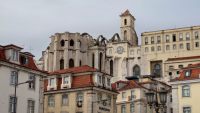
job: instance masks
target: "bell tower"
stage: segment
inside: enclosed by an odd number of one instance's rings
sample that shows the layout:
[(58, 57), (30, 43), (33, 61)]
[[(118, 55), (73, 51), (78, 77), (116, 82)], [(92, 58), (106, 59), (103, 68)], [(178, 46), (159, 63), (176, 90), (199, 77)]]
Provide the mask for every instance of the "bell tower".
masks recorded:
[(121, 36), (123, 41), (127, 41), (133, 46), (138, 46), (138, 39), (135, 29), (135, 20), (134, 16), (132, 16), (130, 12), (128, 11), (130, 10), (126, 10), (125, 12), (120, 15), (121, 19), (121, 28), (120, 26), (121, 32)]

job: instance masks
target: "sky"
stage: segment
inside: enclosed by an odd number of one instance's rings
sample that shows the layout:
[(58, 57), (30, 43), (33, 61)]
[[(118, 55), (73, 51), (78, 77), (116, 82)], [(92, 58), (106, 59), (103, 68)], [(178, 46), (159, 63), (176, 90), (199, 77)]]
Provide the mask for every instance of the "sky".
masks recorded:
[(36, 59), (39, 59), (43, 50), (45, 50), (50, 42), (50, 36), (56, 33), (69, 32), (77, 32), (81, 33), (86, 32), (93, 36), (95, 38), (101, 35), (109, 39), (115, 33), (120, 33), (120, 19), (119, 15), (127, 9), (129, 10), (136, 19), (135, 24), (136, 24), (135, 28), (139, 38), (142, 32), (160, 30), (172, 28), (186, 27), (200, 25), (200, 16), (199, 14), (200, 10), (199, 3), (200, 5), (200, 0), (0, 0), (0, 45), (15, 44), (24, 48), (23, 52), (24, 51), (32, 52), (36, 57)]

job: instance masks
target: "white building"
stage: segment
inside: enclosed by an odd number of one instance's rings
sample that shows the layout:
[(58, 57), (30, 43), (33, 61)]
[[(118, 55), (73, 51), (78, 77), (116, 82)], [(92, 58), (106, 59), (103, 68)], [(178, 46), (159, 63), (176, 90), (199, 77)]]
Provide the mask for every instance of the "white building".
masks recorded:
[(14, 91), (15, 86), (15, 82), (19, 84), (20, 83), (25, 82), (31, 79), (34, 82), (30, 83), (22, 84), (17, 86), (16, 91), (17, 91), (16, 96), (16, 113), (42, 113), (43, 111), (43, 101), (42, 97), (43, 93), (43, 84), (42, 80), (44, 76), (46, 76), (45, 72), (38, 69), (35, 64), (33, 58), (34, 57), (31, 53), (27, 52), (21, 52), (22, 48), (19, 47), (14, 45), (8, 45), (6, 46), (0, 46), (0, 84), (1, 82), (0, 89), (0, 113), (13, 113), (14, 111), (14, 95), (15, 89)]

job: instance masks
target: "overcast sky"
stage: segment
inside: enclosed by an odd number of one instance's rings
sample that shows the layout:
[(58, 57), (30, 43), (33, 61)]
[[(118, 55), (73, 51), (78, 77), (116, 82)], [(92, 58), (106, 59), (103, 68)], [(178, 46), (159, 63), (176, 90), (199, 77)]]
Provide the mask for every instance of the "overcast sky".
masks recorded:
[(41, 56), (41, 52), (47, 47), (50, 41), (49, 37), (57, 32), (63, 32), (67, 31), (72, 32), (81, 32), (79, 33), (87, 32), (94, 37), (96, 37), (101, 34), (108, 38), (110, 38), (114, 33), (119, 32), (120, 24), (120, 20), (119, 15), (127, 9), (135, 16), (136, 20), (136, 32), (140, 38), (141, 32), (158, 30), (170, 28), (187, 27), (187, 26), (200, 25), (200, 0), (0, 0), (0, 45), (3, 45), (13, 43), (25, 48), (24, 52), (25, 51), (30, 51), (35, 55), (37, 59)]

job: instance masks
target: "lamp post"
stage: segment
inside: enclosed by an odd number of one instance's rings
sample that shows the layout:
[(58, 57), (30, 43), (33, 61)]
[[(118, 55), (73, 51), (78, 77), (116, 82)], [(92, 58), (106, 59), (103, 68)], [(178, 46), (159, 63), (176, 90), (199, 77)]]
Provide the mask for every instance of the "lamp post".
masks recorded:
[(28, 83), (32, 83), (34, 81), (32, 79), (21, 83), (16, 83), (16, 80), (14, 86), (15, 86), (14, 89), (14, 112), (12, 113), (16, 113), (16, 103), (17, 105), (16, 100), (16, 92), (17, 86)]

